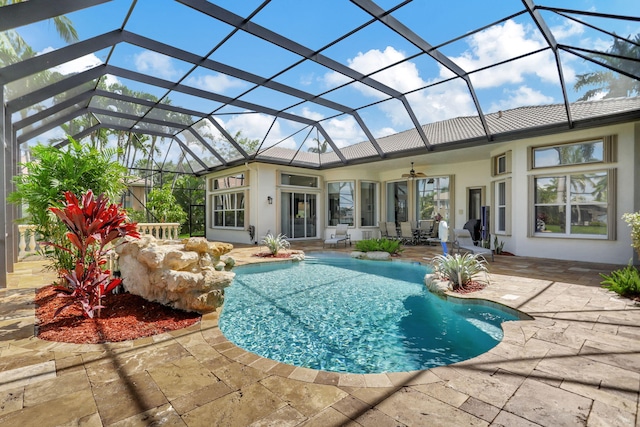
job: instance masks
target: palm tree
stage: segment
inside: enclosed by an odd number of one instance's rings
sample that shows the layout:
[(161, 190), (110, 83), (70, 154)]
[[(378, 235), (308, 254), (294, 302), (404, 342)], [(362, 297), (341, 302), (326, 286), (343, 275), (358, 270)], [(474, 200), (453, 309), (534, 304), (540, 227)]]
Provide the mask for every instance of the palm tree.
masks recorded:
[(319, 154), (326, 153), (328, 149), (328, 143), (325, 139), (322, 143), (320, 143), (318, 138), (313, 138), (313, 141), (317, 143), (317, 147), (310, 147), (308, 148), (308, 152), (317, 153)]
[[(640, 94), (640, 80), (616, 73), (610, 70), (603, 70), (586, 73), (577, 76), (577, 80), (574, 86), (574, 90), (578, 91), (583, 88), (594, 87), (586, 91), (579, 101), (585, 101), (605, 93), (604, 98), (629, 97)], [(640, 34), (638, 34), (629, 42), (623, 39), (615, 38), (607, 53), (611, 55), (603, 54), (595, 54), (591, 57), (597, 62), (604, 63), (615, 69), (623, 70), (632, 75), (636, 76), (640, 76)]]

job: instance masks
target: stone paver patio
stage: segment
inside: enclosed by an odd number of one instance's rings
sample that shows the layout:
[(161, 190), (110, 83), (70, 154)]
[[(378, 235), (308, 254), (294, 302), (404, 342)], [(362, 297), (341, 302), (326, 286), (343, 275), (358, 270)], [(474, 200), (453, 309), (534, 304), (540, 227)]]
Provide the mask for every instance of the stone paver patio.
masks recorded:
[[(487, 353), (465, 362), (423, 371), (369, 375), (329, 373), (282, 364), (245, 351), (228, 341), (218, 329), (218, 312), (204, 316), (202, 322), (187, 329), (128, 342), (99, 345), (82, 345), (48, 342), (34, 338), (34, 288), (50, 283), (51, 273), (42, 273), (40, 262), (20, 262), (9, 278), (9, 288), (0, 291), (0, 425), (5, 426), (265, 426), (538, 426), (631, 426), (640, 423), (639, 411), (640, 371), (640, 306), (601, 288), (599, 272), (608, 273), (621, 266), (567, 262), (531, 258), (499, 256), (490, 265), (491, 286), (469, 297), (492, 300), (530, 314), (534, 320), (504, 323), (504, 341)], [(419, 260), (434, 255), (439, 247), (407, 247), (401, 258)], [(242, 247), (231, 252), (239, 265), (256, 260), (257, 247)], [(322, 250), (322, 241), (294, 243), (293, 249)]]

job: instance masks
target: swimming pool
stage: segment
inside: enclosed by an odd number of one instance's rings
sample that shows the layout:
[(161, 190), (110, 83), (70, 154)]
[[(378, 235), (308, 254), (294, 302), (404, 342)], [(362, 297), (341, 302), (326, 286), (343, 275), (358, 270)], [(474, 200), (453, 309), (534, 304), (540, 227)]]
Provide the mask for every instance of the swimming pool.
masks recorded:
[(319, 253), (307, 255), (306, 261), (298, 263), (270, 263), (239, 267), (233, 284), (225, 290), (225, 300), (219, 323), (220, 329), (228, 339), (240, 347), (264, 357), (298, 366), (334, 372), (363, 373), (399, 372), (423, 369), (454, 363), (474, 357), (494, 347), (503, 337), (501, 322), (520, 319), (516, 312), (493, 303), (462, 301), (456, 303), (439, 298), (428, 291), (423, 281), (428, 268), (418, 263), (369, 261)]

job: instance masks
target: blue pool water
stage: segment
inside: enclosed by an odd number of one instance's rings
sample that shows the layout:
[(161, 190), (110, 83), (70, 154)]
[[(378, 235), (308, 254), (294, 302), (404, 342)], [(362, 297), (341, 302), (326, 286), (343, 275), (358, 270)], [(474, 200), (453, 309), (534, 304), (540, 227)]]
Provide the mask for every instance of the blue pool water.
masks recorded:
[(518, 320), (517, 314), (495, 304), (465, 301), (454, 303), (434, 296), (426, 289), (423, 280), (428, 268), (418, 263), (368, 261), (318, 253), (308, 255), (305, 261), (298, 263), (275, 263), (246, 266), (235, 269), (236, 277), (231, 286), (225, 290), (225, 301), (219, 324), (226, 337), (240, 347), (264, 357), (298, 366), (334, 372), (365, 373), (397, 372), (424, 369), (453, 363), (474, 357), (494, 347), (504, 337), (500, 325), (503, 321)]

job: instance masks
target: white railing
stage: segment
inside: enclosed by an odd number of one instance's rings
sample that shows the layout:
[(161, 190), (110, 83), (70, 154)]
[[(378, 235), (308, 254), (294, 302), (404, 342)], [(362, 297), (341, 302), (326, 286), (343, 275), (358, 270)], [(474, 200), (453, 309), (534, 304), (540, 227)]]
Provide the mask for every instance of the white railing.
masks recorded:
[(152, 235), (158, 239), (169, 240), (175, 240), (179, 238), (180, 223), (138, 223), (137, 226), (138, 232), (143, 235)]
[[(137, 223), (138, 232), (142, 235), (152, 235), (158, 239), (169, 240), (175, 240), (179, 238), (180, 223)], [(38, 241), (35, 230), (36, 225), (18, 225), (19, 235), (19, 251), (18, 258), (23, 259), (28, 256), (36, 254), (38, 247)]]
[(36, 237), (36, 225), (18, 225), (19, 235), (19, 245), (18, 243), (19, 253), (18, 258), (23, 260), (26, 256), (34, 254), (37, 252), (38, 245)]

